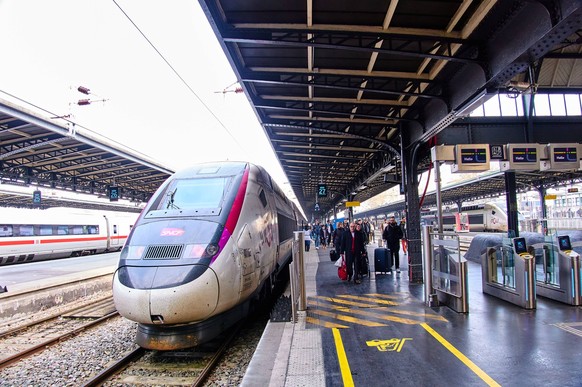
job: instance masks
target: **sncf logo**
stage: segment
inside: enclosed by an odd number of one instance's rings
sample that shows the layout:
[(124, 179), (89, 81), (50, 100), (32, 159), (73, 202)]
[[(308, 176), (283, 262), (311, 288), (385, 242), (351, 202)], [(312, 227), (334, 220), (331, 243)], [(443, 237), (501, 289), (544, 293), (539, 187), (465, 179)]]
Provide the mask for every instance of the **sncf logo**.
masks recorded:
[(163, 228), (160, 234), (160, 236), (164, 237), (167, 236), (179, 236), (183, 235), (185, 231), (183, 229), (175, 228)]

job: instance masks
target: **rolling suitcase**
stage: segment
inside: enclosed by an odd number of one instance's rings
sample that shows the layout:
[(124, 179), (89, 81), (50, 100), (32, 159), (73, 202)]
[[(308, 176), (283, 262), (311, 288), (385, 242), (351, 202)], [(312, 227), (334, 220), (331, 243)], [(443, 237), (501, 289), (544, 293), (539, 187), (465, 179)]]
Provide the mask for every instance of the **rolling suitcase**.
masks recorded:
[(376, 248), (374, 251), (374, 272), (386, 273), (390, 271), (392, 266), (391, 262), (389, 262), (391, 257), (387, 248)]
[(330, 260), (334, 262), (338, 260), (339, 256), (335, 249), (331, 249), (329, 255), (330, 253)]

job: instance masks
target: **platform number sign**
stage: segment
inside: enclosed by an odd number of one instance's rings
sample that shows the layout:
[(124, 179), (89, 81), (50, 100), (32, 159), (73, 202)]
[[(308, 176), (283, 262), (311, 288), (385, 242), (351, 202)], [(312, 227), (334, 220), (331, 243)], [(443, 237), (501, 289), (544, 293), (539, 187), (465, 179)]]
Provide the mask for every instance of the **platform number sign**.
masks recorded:
[(327, 187), (325, 184), (320, 184), (318, 187), (318, 197), (327, 197), (328, 194)]
[(119, 194), (119, 187), (115, 186), (111, 186), (108, 188), (108, 192), (109, 200), (112, 201), (118, 201), (120, 195)]
[(42, 200), (41, 191), (39, 190), (35, 190), (33, 193), (33, 195), (32, 200), (34, 205), (40, 205)]

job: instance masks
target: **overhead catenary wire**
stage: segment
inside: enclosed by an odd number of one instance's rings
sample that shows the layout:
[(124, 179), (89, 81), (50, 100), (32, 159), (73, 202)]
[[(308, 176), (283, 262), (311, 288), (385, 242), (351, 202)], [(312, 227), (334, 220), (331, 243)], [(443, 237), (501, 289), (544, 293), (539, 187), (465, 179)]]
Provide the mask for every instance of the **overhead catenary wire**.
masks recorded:
[(155, 51), (171, 70), (187, 88), (192, 94), (203, 106), (211, 115), (224, 129), (227, 133), (244, 152), (244, 148), (242, 146), (228, 129), (226, 126), (214, 112), (200, 97), (165, 57), (138, 26), (118, 3), (116, 0), (112, 0), (113, 2), (128, 20), (135, 28), (139, 33)]

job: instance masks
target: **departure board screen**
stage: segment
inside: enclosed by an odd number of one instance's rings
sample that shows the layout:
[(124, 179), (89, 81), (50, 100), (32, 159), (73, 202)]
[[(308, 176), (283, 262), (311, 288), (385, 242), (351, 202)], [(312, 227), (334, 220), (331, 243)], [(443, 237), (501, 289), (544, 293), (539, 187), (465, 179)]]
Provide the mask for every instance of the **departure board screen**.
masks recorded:
[(482, 164), (487, 163), (487, 148), (464, 148), (460, 150), (461, 158), (461, 163), (468, 164)]
[(513, 148), (512, 159), (513, 162), (526, 163), (537, 163), (537, 148)]
[(554, 153), (553, 157), (554, 161), (559, 163), (564, 162), (577, 162), (578, 158), (577, 157), (577, 147), (555, 147), (553, 153)]

